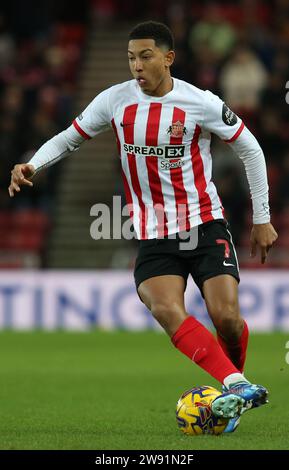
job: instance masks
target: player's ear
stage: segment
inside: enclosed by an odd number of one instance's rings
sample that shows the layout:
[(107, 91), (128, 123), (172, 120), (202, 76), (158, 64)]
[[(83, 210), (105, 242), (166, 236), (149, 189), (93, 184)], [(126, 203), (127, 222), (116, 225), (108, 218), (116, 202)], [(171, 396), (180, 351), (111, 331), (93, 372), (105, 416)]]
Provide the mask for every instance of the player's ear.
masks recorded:
[(172, 51), (168, 51), (165, 56), (165, 65), (166, 67), (170, 67), (173, 63), (175, 58), (175, 52), (171, 50)]

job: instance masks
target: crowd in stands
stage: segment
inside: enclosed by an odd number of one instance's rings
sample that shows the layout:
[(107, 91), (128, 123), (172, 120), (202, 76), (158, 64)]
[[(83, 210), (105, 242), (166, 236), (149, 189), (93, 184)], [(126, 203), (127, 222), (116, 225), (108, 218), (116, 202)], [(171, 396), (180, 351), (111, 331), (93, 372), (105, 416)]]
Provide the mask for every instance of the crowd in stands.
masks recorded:
[[(286, 96), (289, 86), (289, 5), (288, 0), (257, 1), (240, 0), (235, 2), (190, 2), (172, 3), (167, 12), (167, 19), (176, 37), (178, 62), (175, 73), (202, 89), (209, 89), (221, 96), (232, 109), (238, 114), (260, 142), (266, 158), (270, 189), (270, 202), (273, 222), (279, 230), (280, 234), (279, 240), (280, 246), (289, 247), (289, 238), (287, 234), (289, 223), (289, 101)], [(237, 158), (232, 158), (231, 151), (217, 139), (213, 139), (212, 151), (215, 165), (214, 177), (229, 220), (237, 246), (249, 245), (248, 228), (251, 222), (251, 206), (243, 166)], [(289, 265), (289, 253), (277, 260), (277, 249), (274, 257), (271, 257), (271, 265)]]
[[(0, 226), (0, 265), (5, 265), (1, 260), (1, 254), (12, 242), (4, 231), (16, 222), (15, 211), (32, 211), (43, 214), (42, 230), (47, 231), (52, 210), (59, 166), (53, 167), (41, 174), (33, 191), (24, 189), (21, 198), (8, 199), (7, 187), (13, 163), (28, 160), (36, 149), (49, 138), (69, 125), (73, 112), (73, 101), (77, 84), (77, 73), (88, 22), (97, 28), (99, 24), (111, 25), (115, 21), (139, 21), (153, 19), (166, 22), (173, 31), (176, 45), (176, 61), (172, 72), (174, 76), (185, 80), (203, 89), (209, 89), (222, 97), (226, 102), (243, 120), (259, 141), (266, 157), (270, 188), (270, 200), (273, 222), (279, 231), (278, 246), (268, 264), (273, 267), (289, 267), (289, 239), (288, 234), (289, 224), (289, 0), (245, 0), (209, 2), (159, 0), (138, 2), (131, 0), (124, 2), (117, 0), (91, 0), (83, 3), (88, 8), (73, 9), (68, 1), (62, 2), (62, 9), (53, 21), (48, 21), (43, 12), (25, 24), (21, 14), (11, 22), (11, 16), (0, 13), (0, 101), (1, 105), (0, 126), (0, 215), (3, 219)], [(232, 153), (229, 146), (213, 137), (214, 178), (231, 224), (234, 238), (240, 250), (242, 262), (242, 246), (246, 257), (249, 240), (248, 228), (251, 222), (251, 207), (243, 165)], [(43, 250), (43, 238), (38, 251)], [(247, 266), (260, 266), (251, 262)]]
[(23, 186), (21, 197), (9, 198), (7, 190), (10, 179), (10, 173), (14, 164), (28, 161), (39, 147), (46, 141), (69, 125), (73, 111), (73, 103), (77, 82), (77, 73), (81, 55), (81, 50), (85, 37), (85, 26), (79, 21), (68, 22), (54, 21), (43, 24), (45, 17), (41, 9), (29, 18), (23, 14), (21, 22), (21, 10), (16, 25), (14, 16), (6, 16), (0, 11), (0, 146), (1, 161), (0, 166), (0, 267), (41, 266), (43, 259), (53, 206), (59, 168), (53, 167), (39, 174), (37, 183), (32, 191)]

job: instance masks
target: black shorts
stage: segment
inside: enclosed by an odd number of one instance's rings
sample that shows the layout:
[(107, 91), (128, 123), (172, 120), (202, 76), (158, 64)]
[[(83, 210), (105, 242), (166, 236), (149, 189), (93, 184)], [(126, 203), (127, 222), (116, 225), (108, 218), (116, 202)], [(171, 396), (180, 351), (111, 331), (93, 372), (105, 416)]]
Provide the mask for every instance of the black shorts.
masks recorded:
[(180, 249), (180, 242), (185, 243), (179, 234), (163, 238), (142, 240), (139, 241), (139, 250), (135, 265), (134, 274), (137, 290), (142, 281), (156, 276), (167, 275), (179, 275), (183, 277), (186, 286), (188, 275), (191, 274), (203, 297), (202, 289), (204, 281), (218, 275), (227, 274), (231, 274), (239, 283), (239, 270), (237, 257), (227, 221), (222, 219), (218, 219), (213, 221), (205, 223), (194, 229), (198, 236), (196, 247), (193, 249)]

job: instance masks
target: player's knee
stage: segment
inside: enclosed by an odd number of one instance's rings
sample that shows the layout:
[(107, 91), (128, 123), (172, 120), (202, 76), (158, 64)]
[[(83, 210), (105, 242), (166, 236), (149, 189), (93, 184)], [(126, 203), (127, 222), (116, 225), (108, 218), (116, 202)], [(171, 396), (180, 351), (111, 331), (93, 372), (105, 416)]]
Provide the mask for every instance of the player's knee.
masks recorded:
[(175, 325), (186, 318), (187, 315), (183, 308), (176, 302), (163, 301), (159, 302), (153, 302), (150, 309), (153, 316), (164, 329), (168, 332), (173, 330)]
[(238, 340), (242, 333), (244, 323), (241, 317), (236, 318), (228, 316), (224, 316), (224, 317), (220, 323), (219, 327), (217, 329), (220, 334), (225, 338), (234, 342)]
[(243, 321), (240, 315), (238, 303), (234, 301), (224, 303), (220, 304), (215, 307), (213, 315), (213, 321), (217, 331), (221, 335), (226, 338), (237, 338), (241, 335), (243, 327)]

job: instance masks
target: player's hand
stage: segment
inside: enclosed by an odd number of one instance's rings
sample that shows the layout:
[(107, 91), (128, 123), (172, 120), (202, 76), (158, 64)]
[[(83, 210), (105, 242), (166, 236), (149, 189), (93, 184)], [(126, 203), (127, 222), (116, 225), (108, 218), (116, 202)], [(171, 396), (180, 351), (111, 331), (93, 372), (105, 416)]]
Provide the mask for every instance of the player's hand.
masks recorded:
[(10, 197), (14, 197), (14, 191), (19, 192), (20, 190), (20, 186), (22, 185), (33, 186), (33, 184), (30, 180), (30, 178), (34, 175), (35, 171), (35, 169), (33, 165), (29, 164), (16, 164), (11, 172), (11, 181), (8, 190)]
[(269, 250), (277, 239), (278, 235), (271, 223), (267, 223), (263, 224), (254, 224), (251, 233), (250, 241), (251, 243), (251, 252), (250, 256), (255, 258), (257, 251), (257, 246), (259, 246), (261, 251), (261, 263), (264, 264), (266, 260), (267, 256)]

